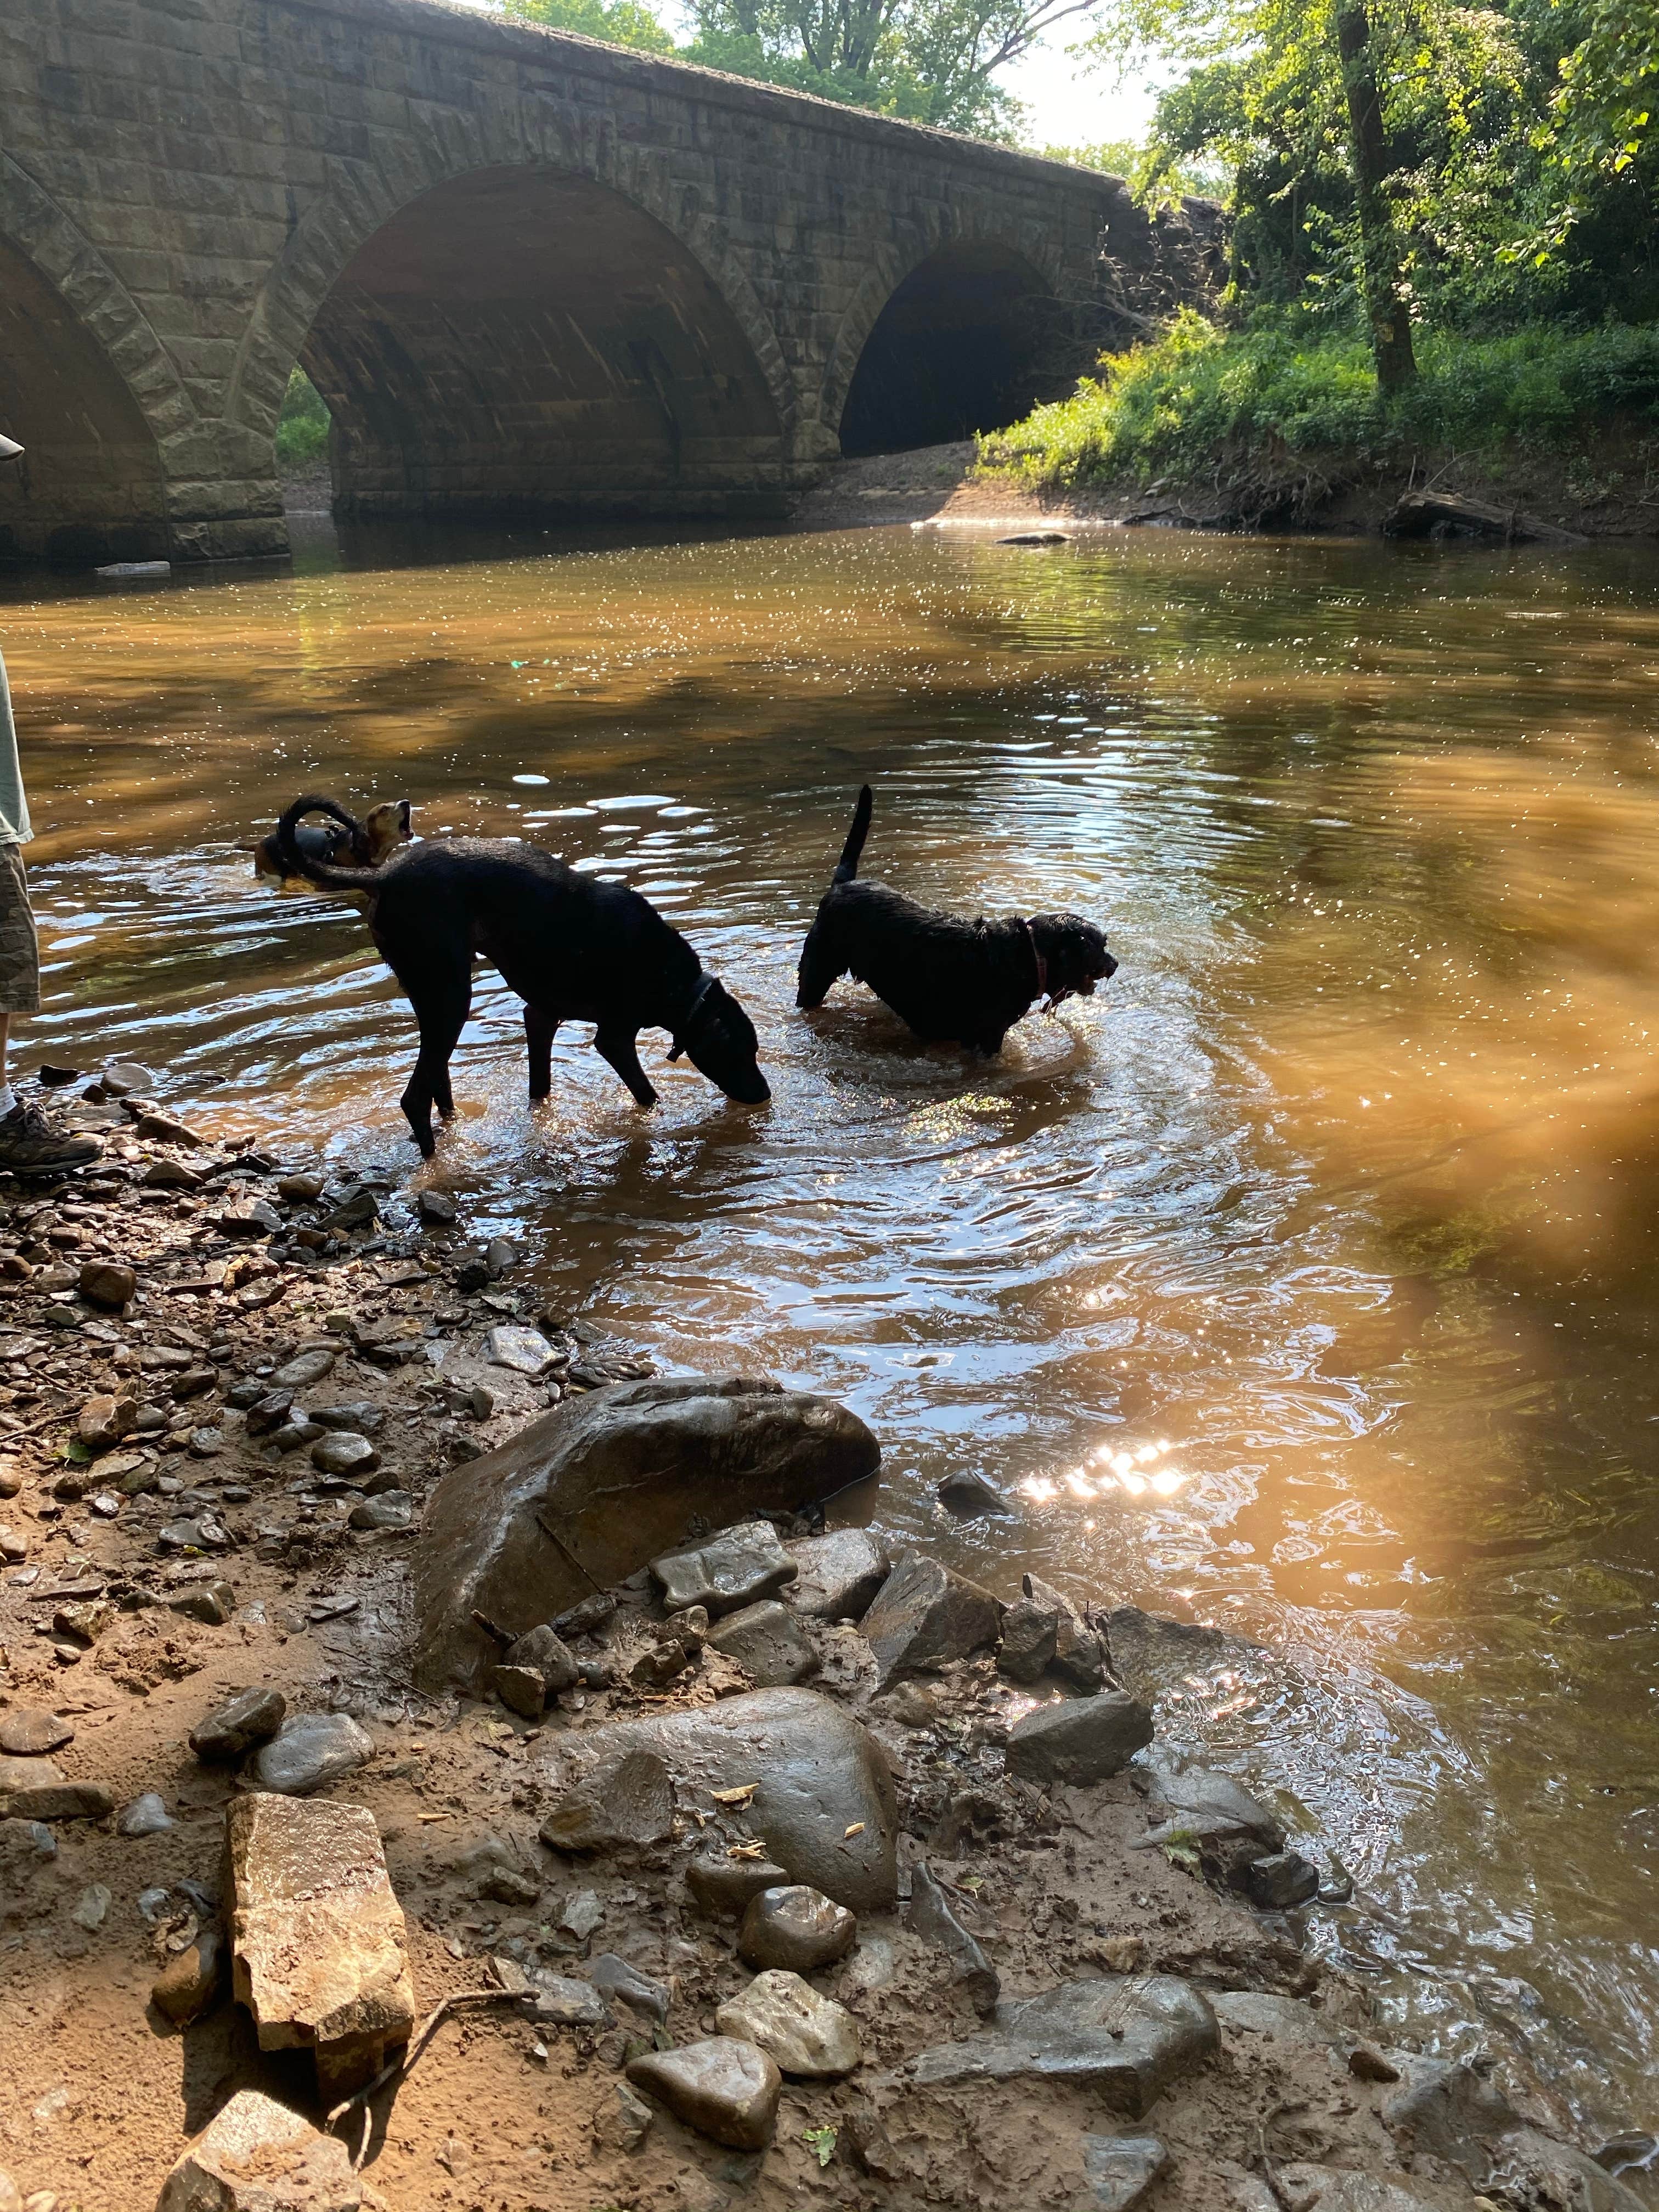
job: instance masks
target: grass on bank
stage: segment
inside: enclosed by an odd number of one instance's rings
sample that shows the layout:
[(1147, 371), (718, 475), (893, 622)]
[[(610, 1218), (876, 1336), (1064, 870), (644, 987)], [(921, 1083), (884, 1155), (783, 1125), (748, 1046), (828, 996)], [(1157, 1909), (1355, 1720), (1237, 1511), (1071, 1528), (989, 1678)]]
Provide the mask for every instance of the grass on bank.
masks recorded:
[(1108, 477), (1146, 483), (1212, 476), (1221, 456), (1270, 450), (1349, 455), (1358, 463), (1384, 458), (1409, 444), (1489, 454), (1511, 444), (1557, 445), (1615, 416), (1650, 418), (1659, 432), (1659, 325), (1611, 325), (1576, 331), (1547, 324), (1490, 338), (1425, 331), (1418, 339), (1419, 380), (1386, 401), (1378, 392), (1364, 337), (1312, 330), (1304, 318), (1262, 316), (1243, 328), (1223, 330), (1187, 310), (1158, 338), (1102, 361), (1100, 375), (1083, 381), (1075, 393), (980, 441), (981, 465), (1052, 490)]
[(320, 395), (302, 370), (296, 367), (291, 373), (280, 415), (276, 439), (276, 448), (279, 466), (291, 470), (316, 461), (326, 453), (331, 417)]

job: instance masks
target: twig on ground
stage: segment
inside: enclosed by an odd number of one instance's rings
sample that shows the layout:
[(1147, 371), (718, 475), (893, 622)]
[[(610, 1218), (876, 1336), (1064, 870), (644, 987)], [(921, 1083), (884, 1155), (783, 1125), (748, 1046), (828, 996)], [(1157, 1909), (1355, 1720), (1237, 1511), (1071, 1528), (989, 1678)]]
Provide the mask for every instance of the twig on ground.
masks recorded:
[(367, 2085), (329, 2112), (325, 2124), (331, 2131), (356, 2105), (363, 2105), (365, 2124), (362, 2142), (353, 2160), (354, 2170), (361, 2166), (370, 2134), (368, 2103), (383, 2087), (409, 2073), (417, 2063), (435, 2031), (453, 2008), (471, 2002), (514, 2000), (523, 1995), (499, 1985), (454, 1991), (440, 2000), (398, 2057), (383, 2068)]

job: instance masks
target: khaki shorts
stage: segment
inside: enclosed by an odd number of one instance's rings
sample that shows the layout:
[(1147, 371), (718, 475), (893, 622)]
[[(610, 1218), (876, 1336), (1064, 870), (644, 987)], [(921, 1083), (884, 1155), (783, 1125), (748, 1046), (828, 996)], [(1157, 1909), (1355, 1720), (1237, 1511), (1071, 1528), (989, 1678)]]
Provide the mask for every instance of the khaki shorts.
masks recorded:
[(0, 1014), (38, 1012), (40, 1007), (40, 975), (38, 941), (21, 846), (15, 842), (0, 843)]

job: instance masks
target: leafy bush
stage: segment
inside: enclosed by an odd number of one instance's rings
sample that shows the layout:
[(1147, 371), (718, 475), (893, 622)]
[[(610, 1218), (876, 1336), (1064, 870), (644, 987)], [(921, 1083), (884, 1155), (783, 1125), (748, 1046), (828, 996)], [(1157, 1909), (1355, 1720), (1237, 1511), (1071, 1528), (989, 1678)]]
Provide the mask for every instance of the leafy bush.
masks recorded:
[(1486, 452), (1512, 441), (1555, 441), (1620, 411), (1659, 414), (1659, 325), (1607, 325), (1578, 331), (1545, 323), (1486, 339), (1449, 331), (1420, 334), (1419, 380), (1389, 401), (1378, 394), (1366, 340), (1297, 313), (1260, 316), (1243, 329), (1222, 330), (1188, 310), (1155, 340), (1103, 360), (1099, 377), (1084, 380), (1071, 398), (1038, 409), (1023, 422), (981, 441), (981, 461), (1045, 483), (1066, 483), (1092, 477), (1127, 477), (1142, 482), (1206, 470), (1221, 447), (1258, 449), (1276, 441), (1294, 452), (1380, 453), (1407, 441)]
[(287, 468), (314, 462), (326, 453), (331, 419), (325, 404), (308, 378), (297, 366), (291, 373), (279, 419), (275, 447), (279, 465)]

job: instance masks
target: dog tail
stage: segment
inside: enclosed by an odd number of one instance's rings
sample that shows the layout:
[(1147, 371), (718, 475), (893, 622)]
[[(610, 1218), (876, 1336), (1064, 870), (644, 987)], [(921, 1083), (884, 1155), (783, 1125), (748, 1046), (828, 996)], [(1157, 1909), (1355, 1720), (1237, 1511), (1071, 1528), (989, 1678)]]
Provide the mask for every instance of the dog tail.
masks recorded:
[(856, 878), (860, 860), (870, 828), (872, 816), (873, 799), (872, 788), (866, 783), (860, 790), (853, 823), (832, 879), (836, 884), (851, 882)]
[(303, 816), (321, 811), (347, 828), (356, 845), (363, 834), (356, 818), (332, 800), (313, 793), (300, 797), (285, 810), (276, 828), (275, 841), (284, 866), (294, 873), (326, 888), (353, 891), (375, 887), (380, 872), (372, 866), (343, 866), (306, 854), (297, 841), (297, 827)]

